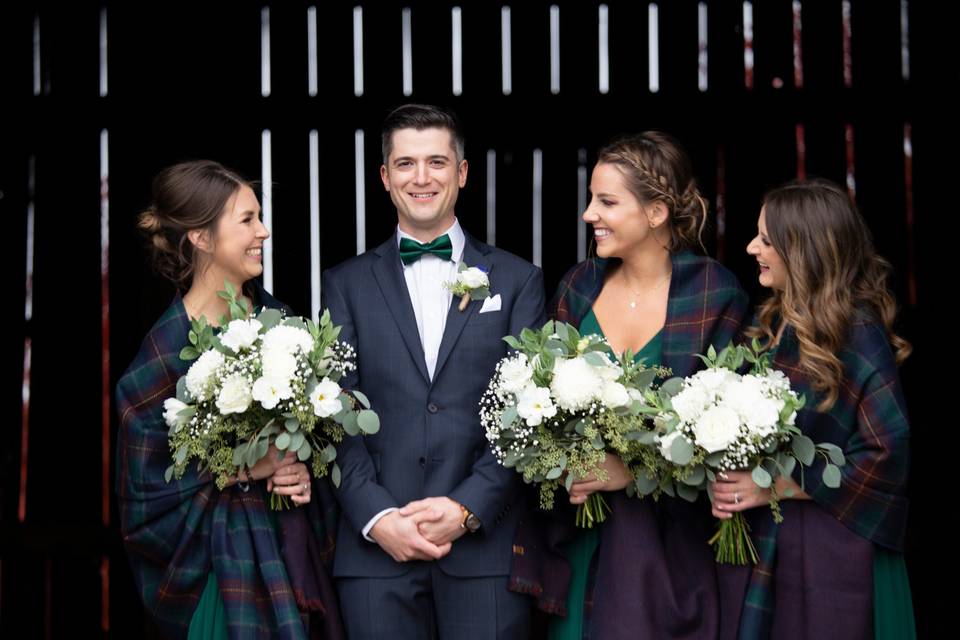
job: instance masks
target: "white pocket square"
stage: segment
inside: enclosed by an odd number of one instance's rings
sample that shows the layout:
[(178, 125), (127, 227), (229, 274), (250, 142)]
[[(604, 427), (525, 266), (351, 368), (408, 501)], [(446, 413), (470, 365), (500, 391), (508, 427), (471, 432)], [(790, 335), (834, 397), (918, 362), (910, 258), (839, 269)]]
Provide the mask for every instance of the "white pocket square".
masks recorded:
[(491, 297), (487, 297), (484, 301), (479, 313), (484, 313), (498, 311), (501, 309), (501, 298), (499, 293)]

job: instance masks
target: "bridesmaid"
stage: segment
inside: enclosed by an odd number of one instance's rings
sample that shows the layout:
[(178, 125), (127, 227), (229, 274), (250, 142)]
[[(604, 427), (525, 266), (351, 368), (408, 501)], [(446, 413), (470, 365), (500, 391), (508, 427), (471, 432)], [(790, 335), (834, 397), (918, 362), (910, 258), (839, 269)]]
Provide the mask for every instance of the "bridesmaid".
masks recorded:
[[(177, 381), (191, 365), (178, 357), (186, 344), (191, 320), (203, 316), (212, 324), (228, 312), (226, 302), (216, 294), (228, 280), (252, 307), (288, 308), (265, 291), (254, 279), (262, 273), (262, 248), (269, 235), (260, 218), (260, 206), (249, 183), (214, 161), (193, 161), (166, 168), (153, 181), (153, 205), (139, 216), (139, 226), (149, 239), (155, 268), (178, 288), (172, 303), (146, 336), (138, 354), (118, 383), (116, 393), (120, 423), (117, 454), (117, 482), (122, 536), (145, 608), (167, 635), (203, 639), (235, 637), (272, 638), (343, 637), (336, 598), (326, 568), (332, 557), (335, 503), (325, 480), (311, 480), (307, 467), (291, 454), (279, 461), (275, 450), (220, 491), (209, 474), (198, 475), (192, 465), (182, 479), (165, 482), (164, 471), (171, 461), (163, 401), (175, 395)], [(274, 513), (266, 504), (269, 492), (288, 496), (298, 508)]]
[[(593, 197), (582, 218), (593, 226), (597, 257), (576, 265), (565, 275), (549, 308), (551, 317), (577, 326), (582, 334), (603, 334), (617, 353), (630, 349), (649, 364), (670, 367), (674, 375), (689, 376), (704, 365), (694, 354), (706, 352), (710, 345), (723, 347), (739, 334), (749, 303), (735, 276), (716, 261), (692, 252), (700, 246), (707, 206), (693, 178), (690, 160), (677, 141), (666, 134), (652, 131), (618, 139), (599, 151), (590, 186)], [(551, 615), (550, 638), (715, 638), (720, 615), (715, 564), (706, 541), (711, 536), (709, 507), (704, 499), (697, 505), (663, 496), (658, 503), (649, 498), (628, 498), (623, 490), (633, 478), (618, 456), (608, 455), (603, 465), (610, 478), (602, 483), (587, 477), (572, 485), (570, 503), (579, 505), (594, 491), (604, 491), (612, 512), (601, 526), (590, 530), (574, 529), (572, 512), (532, 517), (518, 532), (511, 589), (534, 595), (540, 608)]]
[(759, 282), (774, 293), (759, 308), (747, 336), (760, 338), (775, 355), (774, 366), (787, 374), (794, 389), (807, 395), (806, 407), (798, 413), (796, 424), (815, 442), (830, 442), (842, 448), (846, 457), (840, 489), (831, 489), (821, 484), (822, 459), (805, 473), (805, 492), (798, 486), (799, 467), (791, 478), (780, 478), (775, 488), (782, 499), (783, 524), (774, 524), (768, 507), (769, 490), (760, 490), (745, 472), (730, 473), (714, 485), (714, 516), (729, 519), (733, 512), (746, 511), (761, 560), (755, 567), (722, 566), (724, 613), (743, 610), (738, 623), (725, 629), (726, 637), (804, 639), (831, 637), (854, 639), (915, 637), (911, 597), (902, 553), (907, 513), (906, 485), (909, 455), (909, 428), (897, 368), (910, 354), (911, 346), (893, 331), (897, 303), (888, 288), (889, 264), (875, 252), (869, 230), (844, 190), (829, 181), (813, 180), (778, 187), (766, 196), (758, 221), (758, 234), (746, 248), (760, 267)]

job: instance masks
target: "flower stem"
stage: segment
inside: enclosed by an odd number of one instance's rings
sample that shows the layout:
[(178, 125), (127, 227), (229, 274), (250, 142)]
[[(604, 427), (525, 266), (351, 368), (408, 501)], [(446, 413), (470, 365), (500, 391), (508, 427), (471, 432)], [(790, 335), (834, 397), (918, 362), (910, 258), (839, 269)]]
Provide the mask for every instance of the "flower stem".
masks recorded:
[(750, 529), (742, 513), (737, 512), (728, 520), (720, 520), (717, 532), (707, 541), (715, 548), (715, 557), (717, 562), (726, 564), (745, 565), (749, 562), (755, 564), (759, 561), (756, 549), (749, 535)]
[(575, 519), (576, 526), (583, 528), (591, 528), (596, 524), (603, 522), (611, 511), (601, 494), (597, 493), (593, 493), (587, 498), (586, 502), (578, 506)]

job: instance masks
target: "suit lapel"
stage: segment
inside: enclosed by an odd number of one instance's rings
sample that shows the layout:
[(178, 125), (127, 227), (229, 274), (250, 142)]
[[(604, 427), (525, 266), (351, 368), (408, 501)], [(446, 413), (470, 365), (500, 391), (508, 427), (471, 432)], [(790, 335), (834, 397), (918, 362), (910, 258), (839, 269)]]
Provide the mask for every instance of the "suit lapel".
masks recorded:
[[(442, 340), (439, 348), (433, 381), (437, 380), (446, 362), (468, 321), (476, 314), (483, 301), (471, 300), (462, 313), (459, 309), (460, 297), (454, 296), (449, 309)], [(490, 272), (493, 266), (490, 262), (488, 257), (489, 249), (476, 241), (469, 235), (465, 233), (465, 246), (462, 260), (468, 266), (483, 266)], [(490, 284), (493, 285), (492, 275)]]
[(385, 301), (386, 307), (392, 315), (411, 357), (427, 385), (431, 382), (426, 367), (424, 354), (414, 312), (402, 268), (396, 239), (393, 235), (389, 241), (374, 250), (380, 258), (373, 266), (372, 271)]

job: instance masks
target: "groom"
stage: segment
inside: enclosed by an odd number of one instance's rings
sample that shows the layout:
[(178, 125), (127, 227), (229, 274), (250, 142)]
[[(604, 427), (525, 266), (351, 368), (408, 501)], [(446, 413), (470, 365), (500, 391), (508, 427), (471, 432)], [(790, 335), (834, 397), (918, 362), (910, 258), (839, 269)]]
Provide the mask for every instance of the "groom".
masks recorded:
[[(338, 451), (343, 480), (337, 494), (343, 509), (333, 567), (348, 635), (352, 639), (396, 638), (527, 639), (530, 613), (527, 598), (507, 591), (513, 538), (523, 503), (518, 474), (499, 465), (490, 451), (479, 418), (479, 401), (507, 348), (501, 337), (543, 324), (544, 290), (541, 270), (520, 258), (482, 243), (463, 232), (453, 209), (467, 176), (463, 137), (454, 115), (438, 107), (407, 104), (388, 115), (382, 130), (383, 160), (380, 177), (397, 211), (398, 231), (378, 247), (324, 272), (323, 306), (329, 309), (334, 323), (342, 325), (341, 338), (357, 348), (357, 371), (343, 382), (366, 393), (382, 421), (377, 435), (345, 439)], [(487, 271), (490, 296), (465, 305), (443, 285), (456, 279), (461, 264)]]

